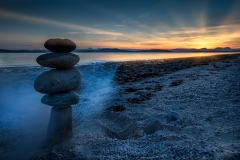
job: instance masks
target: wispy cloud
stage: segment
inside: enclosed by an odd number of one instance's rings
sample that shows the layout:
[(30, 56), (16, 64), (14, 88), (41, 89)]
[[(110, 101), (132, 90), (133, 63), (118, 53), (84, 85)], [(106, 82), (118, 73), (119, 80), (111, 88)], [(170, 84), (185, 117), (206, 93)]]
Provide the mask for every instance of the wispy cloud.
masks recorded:
[(139, 15), (138, 18), (142, 18), (146, 17), (152, 13), (150, 12), (146, 12), (144, 13)]
[(83, 34), (83, 32), (67, 32), (70, 34), (76, 35), (81, 34)]
[(162, 23), (159, 21), (154, 21), (150, 22), (147, 26), (149, 26), (151, 28), (156, 28), (160, 27)]
[(21, 45), (24, 46), (34, 46), (36, 45), (26, 44)]
[(116, 27), (126, 27), (126, 25), (113, 25)]
[(122, 35), (122, 33), (116, 32), (112, 32), (104, 30), (97, 29), (80, 25), (57, 21), (43, 18), (26, 15), (12, 12), (1, 10), (0, 11), (0, 15), (1, 17), (5, 17), (9, 18), (22, 20), (32, 22), (34, 23), (45, 24), (51, 25), (58, 26), (66, 28), (74, 29), (84, 31), (93, 34), (100, 34), (113, 35), (117, 36)]

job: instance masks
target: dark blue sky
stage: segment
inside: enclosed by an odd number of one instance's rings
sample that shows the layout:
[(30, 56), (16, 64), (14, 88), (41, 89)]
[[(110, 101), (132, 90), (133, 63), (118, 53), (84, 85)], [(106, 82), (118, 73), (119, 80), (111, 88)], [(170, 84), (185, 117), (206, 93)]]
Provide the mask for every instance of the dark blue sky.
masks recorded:
[(233, 48), (240, 48), (240, 1), (236, 0), (139, 0), (64, 0), (53, 1), (47, 0), (22, 0), (0, 1), (0, 48), (11, 49), (42, 49), (44, 41), (50, 38), (55, 38), (55, 37), (72, 39), (76, 43), (78, 48), (100, 47), (137, 48), (162, 48), (166, 49), (177, 48), (200, 48), (205, 47), (210, 48), (231, 46)]

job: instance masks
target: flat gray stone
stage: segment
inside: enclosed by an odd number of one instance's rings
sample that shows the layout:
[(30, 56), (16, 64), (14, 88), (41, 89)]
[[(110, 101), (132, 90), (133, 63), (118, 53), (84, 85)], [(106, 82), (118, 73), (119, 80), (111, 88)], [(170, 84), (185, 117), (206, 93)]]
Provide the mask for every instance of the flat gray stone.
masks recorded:
[(144, 132), (147, 134), (152, 134), (157, 131), (163, 129), (163, 125), (162, 124), (159, 120), (153, 120), (147, 124), (143, 127)]
[(69, 91), (78, 89), (81, 83), (81, 75), (80, 71), (76, 68), (70, 68), (72, 69), (62, 70), (52, 69), (52, 70), (44, 72), (38, 76), (34, 82), (34, 89), (39, 92), (42, 93), (52, 94), (56, 93), (67, 92)]
[(36, 60), (38, 64), (39, 64), (44, 67), (54, 68), (61, 69), (65, 69), (70, 68), (78, 63), (80, 60), (79, 56), (72, 53), (49, 53), (41, 55), (36, 59)]
[(72, 41), (68, 39), (61, 39), (58, 38), (54, 39), (50, 39), (48, 40), (44, 43), (44, 47), (50, 51), (56, 53), (68, 53), (74, 51), (76, 48), (76, 44)]
[(60, 108), (65, 108), (70, 106), (71, 105), (77, 104), (79, 101), (79, 95), (77, 93), (73, 92), (67, 92), (65, 93), (51, 94), (47, 94), (42, 97), (41, 102), (47, 105)]

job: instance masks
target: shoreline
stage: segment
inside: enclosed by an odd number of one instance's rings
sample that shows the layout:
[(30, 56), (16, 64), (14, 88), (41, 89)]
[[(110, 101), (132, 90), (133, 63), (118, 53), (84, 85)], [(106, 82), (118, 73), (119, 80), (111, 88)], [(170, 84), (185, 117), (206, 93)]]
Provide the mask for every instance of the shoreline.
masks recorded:
[[(138, 159), (142, 158), (157, 159), (210, 159), (239, 158), (240, 154), (240, 121), (239, 117), (240, 113), (240, 96), (239, 91), (240, 85), (239, 81), (240, 77), (240, 54), (227, 54), (214, 56), (161, 60), (147, 60), (120, 62), (111, 62), (99, 63), (96, 65), (76, 66), (83, 74), (83, 85), (81, 89), (77, 91), (81, 99), (80, 103), (73, 107), (73, 138), (58, 145), (39, 150), (31, 156), (34, 159), (45, 159), (49, 158), (64, 159)], [(11, 84), (15, 80), (9, 81), (14, 77), (19, 80), (34, 80), (38, 74), (49, 69), (38, 67), (7, 67), (5, 68), (0, 68), (0, 75), (7, 78), (1, 80), (2, 88)], [(152, 134), (146, 134), (143, 129), (151, 120), (158, 120), (162, 125), (161, 129)], [(177, 120), (172, 121), (168, 117), (171, 112), (177, 113)], [(9, 134), (2, 137), (8, 139)]]
[[(221, 53), (217, 55), (203, 55), (184, 57), (178, 58), (172, 57), (174, 58), (164, 58), (160, 59), (162, 58), (156, 59), (148, 59), (138, 60), (140, 59), (132, 60), (120, 60), (122, 61), (114, 60), (101, 60), (87, 61), (81, 62), (81, 59), (77, 66), (80, 67), (78, 66), (85, 65), (83, 66), (88, 65), (92, 65), (96, 63), (118, 63), (129, 62), (146, 61), (159, 61), (164, 60), (162, 61), (169, 60), (178, 60), (176, 59), (182, 60), (190, 58), (204, 57), (215, 56), (233, 55), (239, 55), (240, 53), (238, 52), (236, 53), (229, 53), (225, 54), (225, 53), (223, 54)], [(26, 66), (22, 65), (0, 66), (0, 68), (12, 68), (17, 67), (15, 68), (19, 67), (21, 68), (22, 67), (42, 67), (40, 66), (36, 63), (37, 64), (30, 64)], [(180, 53), (176, 52), (171, 53), (174, 54), (185, 53), (183, 52), (178, 52)], [(187, 52), (186, 54), (188, 54)]]

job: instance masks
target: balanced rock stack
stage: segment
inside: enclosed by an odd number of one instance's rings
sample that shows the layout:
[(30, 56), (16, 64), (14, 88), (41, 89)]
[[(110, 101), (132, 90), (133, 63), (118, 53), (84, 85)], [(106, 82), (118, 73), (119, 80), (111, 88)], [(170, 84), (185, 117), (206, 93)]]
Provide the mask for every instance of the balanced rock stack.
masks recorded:
[(41, 73), (36, 79), (34, 83), (34, 89), (39, 92), (46, 94), (42, 97), (41, 102), (48, 105), (53, 106), (49, 123), (48, 128), (47, 141), (49, 141), (49, 144), (57, 144), (64, 140), (68, 139), (72, 137), (72, 120), (71, 105), (79, 103), (79, 98), (78, 94), (73, 91), (78, 89), (81, 83), (81, 74), (79, 70), (74, 67), (80, 60), (79, 56), (69, 52), (76, 50), (76, 44), (70, 40), (66, 39), (48, 39), (44, 44), (45, 48), (52, 52), (41, 55), (36, 59), (37, 63), (44, 67), (52, 68), (51, 70)]
[(54, 68), (59, 69), (66, 69), (70, 68), (78, 63), (80, 59), (79, 56), (76, 55), (70, 52), (74, 51), (76, 48), (76, 44), (70, 40), (66, 39), (48, 39), (44, 44), (45, 48), (54, 53), (50, 53), (44, 54), (36, 58), (37, 63), (44, 67)]

